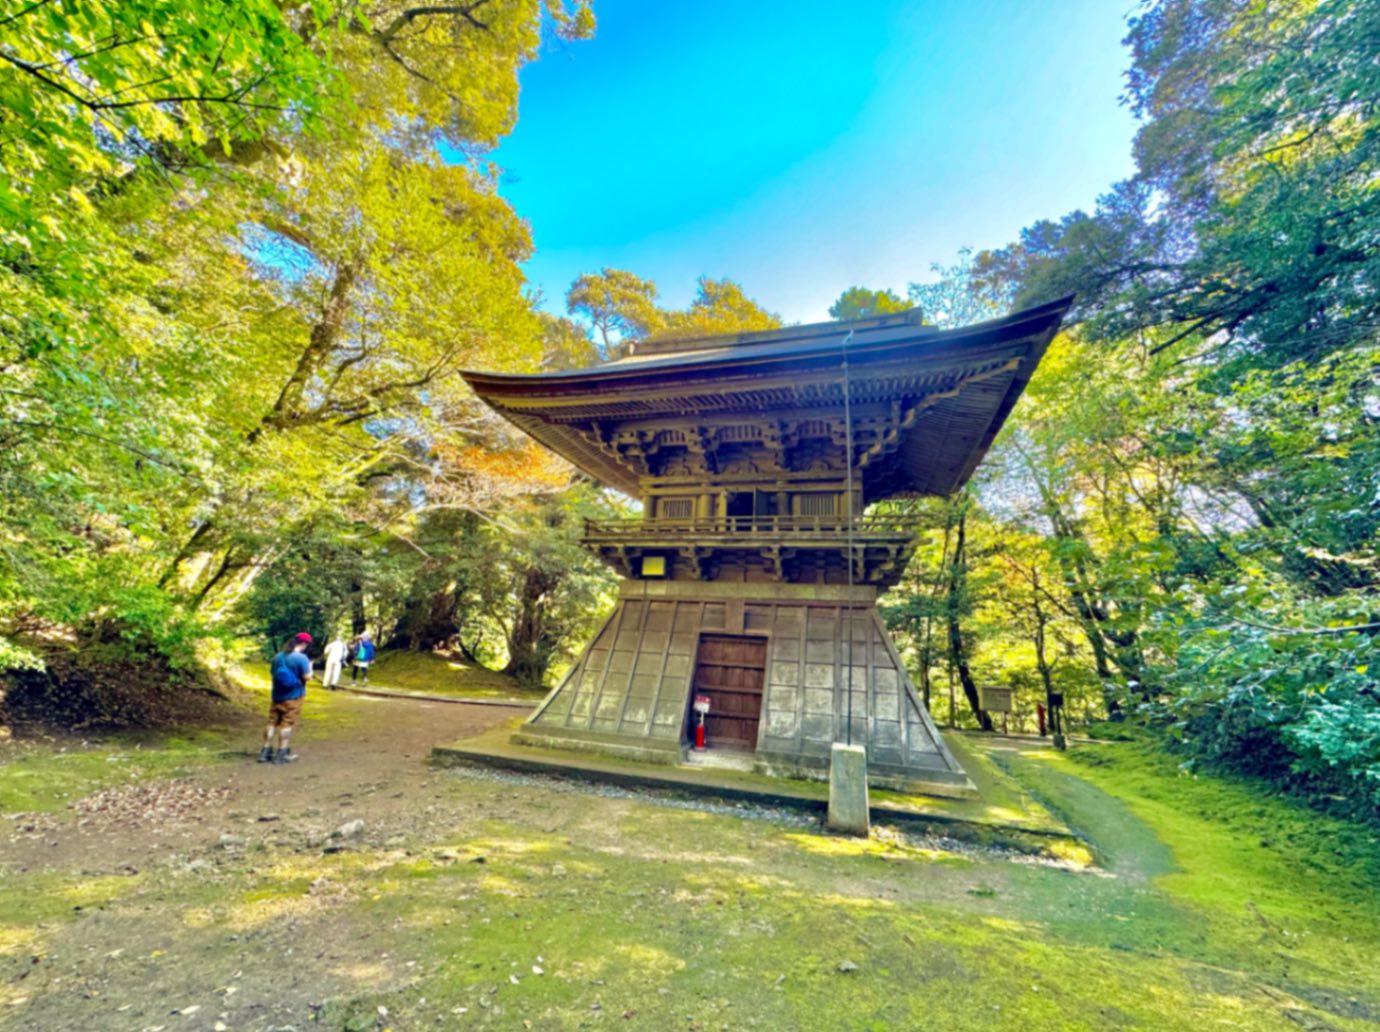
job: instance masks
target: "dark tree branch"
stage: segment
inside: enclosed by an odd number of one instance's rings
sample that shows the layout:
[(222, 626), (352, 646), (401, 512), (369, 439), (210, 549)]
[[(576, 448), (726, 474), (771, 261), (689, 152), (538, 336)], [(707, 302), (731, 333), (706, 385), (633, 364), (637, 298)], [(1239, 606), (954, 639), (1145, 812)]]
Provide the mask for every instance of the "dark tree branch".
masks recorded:
[(489, 26), (476, 18), (473, 13), (487, 4), (488, 0), (476, 0), (468, 4), (451, 4), (422, 6), (406, 9), (399, 13), (387, 27), (375, 33), (376, 37), (385, 44), (390, 43), (400, 31), (419, 18), (450, 15), (458, 15), (473, 26), (481, 30), (488, 31)]
[(35, 0), (35, 2), (7, 17), (0, 19), (0, 27), (7, 25), (20, 19), (51, 2), (51, 0)]

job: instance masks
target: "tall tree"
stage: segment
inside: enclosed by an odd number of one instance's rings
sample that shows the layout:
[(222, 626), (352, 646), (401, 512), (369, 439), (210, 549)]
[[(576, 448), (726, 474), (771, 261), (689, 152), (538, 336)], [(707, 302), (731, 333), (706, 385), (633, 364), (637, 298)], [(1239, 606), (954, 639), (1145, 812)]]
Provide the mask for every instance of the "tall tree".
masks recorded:
[(718, 279), (702, 276), (697, 282), (697, 292), (689, 307), (681, 311), (669, 311), (664, 314), (664, 327), (651, 335), (657, 339), (691, 338), (719, 334), (767, 330), (780, 327), (782, 323), (779, 315), (768, 311), (746, 294), (741, 285), (730, 279)]
[(606, 267), (596, 274), (584, 274), (573, 283), (566, 295), (567, 312), (585, 317), (597, 333), (601, 354), (607, 359), (617, 357), (623, 340), (644, 338), (663, 326), (664, 315), (657, 305), (658, 291), (654, 282), (626, 271)]
[[(393, 2), (307, 5), (163, 3), (23, 4), (5, 13), (0, 53), (0, 98), (21, 116), (0, 124), (0, 442), (1, 521), (0, 623), (31, 616), (91, 627), (113, 621), (161, 641), (221, 612), (315, 512), (343, 511), (393, 532), (409, 500), (454, 477), (434, 456), (438, 442), (482, 439), (484, 419), (453, 376), (462, 363), (535, 365), (541, 350), (540, 327), (521, 293), (527, 230), (497, 196), (491, 172), (476, 161), (514, 122), (518, 69), (535, 55), (544, 31), (580, 36), (592, 26), (586, 6), (480, 3), (424, 6)], [(443, 164), (438, 139), (466, 162)]]
[(859, 286), (853, 286), (844, 291), (828, 310), (830, 317), (836, 320), (859, 319), (905, 311), (911, 306), (889, 289), (874, 290)]
[[(1022, 305), (1074, 291), (1078, 296), (1070, 331), (1055, 344), (989, 459), (985, 511), (1044, 538), (1058, 574), (1046, 597), (1081, 628), (1108, 701), (1161, 723), (1190, 752), (1371, 809), (1380, 804), (1380, 747), (1374, 597), (1380, 578), (1380, 514), (1375, 505), (1375, 469), (1380, 465), (1375, 330), (1380, 324), (1380, 202), (1373, 188), (1380, 166), (1380, 68), (1372, 58), (1380, 35), (1380, 8), (1365, 2), (1152, 0), (1131, 23), (1130, 101), (1140, 119), (1136, 175), (1110, 189), (1094, 210), (1036, 222), (1011, 245), (961, 260), (960, 273), (912, 292), (937, 322), (979, 300)], [(978, 619), (973, 663), (987, 663)]]

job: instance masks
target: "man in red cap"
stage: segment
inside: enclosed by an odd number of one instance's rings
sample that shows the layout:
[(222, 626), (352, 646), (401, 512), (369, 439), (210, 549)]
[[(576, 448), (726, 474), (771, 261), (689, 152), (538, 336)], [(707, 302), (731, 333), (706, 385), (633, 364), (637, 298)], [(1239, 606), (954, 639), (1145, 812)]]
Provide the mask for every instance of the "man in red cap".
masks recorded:
[[(272, 693), (265, 742), (259, 757), (259, 762), (289, 763), (297, 760), (299, 756), (291, 751), (289, 742), (292, 731), (300, 715), (312, 669), (311, 661), (305, 653), (313, 638), (304, 631), (291, 638), (275, 656), (271, 664)], [(273, 748), (276, 734), (278, 748)]]

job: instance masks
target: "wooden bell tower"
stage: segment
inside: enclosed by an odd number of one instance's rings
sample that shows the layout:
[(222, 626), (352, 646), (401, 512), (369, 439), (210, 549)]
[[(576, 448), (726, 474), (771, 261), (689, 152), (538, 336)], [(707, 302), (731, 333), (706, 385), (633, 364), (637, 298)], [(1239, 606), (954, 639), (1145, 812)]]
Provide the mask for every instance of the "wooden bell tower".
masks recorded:
[(531, 376), (466, 373), (469, 384), (491, 407), (594, 478), (643, 501), (639, 519), (590, 522), (584, 542), (622, 576), (618, 606), (574, 666), (524, 724), (521, 740), (671, 762), (684, 758), (693, 695), (709, 695), (708, 739), (712, 748), (746, 752), (766, 771), (822, 776), (836, 740), (866, 745), (871, 783), (907, 787), (968, 784), (920, 701), (875, 609), (877, 595), (897, 583), (915, 546), (915, 528), (906, 518), (867, 511), (870, 504), (900, 495), (947, 495), (967, 481), (1022, 392), (1071, 302), (1064, 300), (959, 330), (940, 331), (920, 323), (917, 312), (714, 338), (642, 344), (634, 355), (592, 369)]

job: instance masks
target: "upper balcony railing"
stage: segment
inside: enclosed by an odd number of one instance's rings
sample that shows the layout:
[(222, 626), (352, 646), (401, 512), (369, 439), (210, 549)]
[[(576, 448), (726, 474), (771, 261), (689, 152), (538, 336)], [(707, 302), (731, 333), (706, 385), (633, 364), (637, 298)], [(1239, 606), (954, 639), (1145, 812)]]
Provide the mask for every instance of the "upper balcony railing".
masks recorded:
[[(759, 538), (768, 537), (841, 539), (849, 533), (848, 518), (841, 515), (766, 515), (699, 517), (687, 519), (643, 518), (586, 521), (586, 539), (592, 541), (652, 537), (669, 539), (714, 538), (728, 537)], [(866, 514), (853, 518), (852, 533), (858, 538), (913, 537), (922, 527), (922, 517), (903, 514)]]

